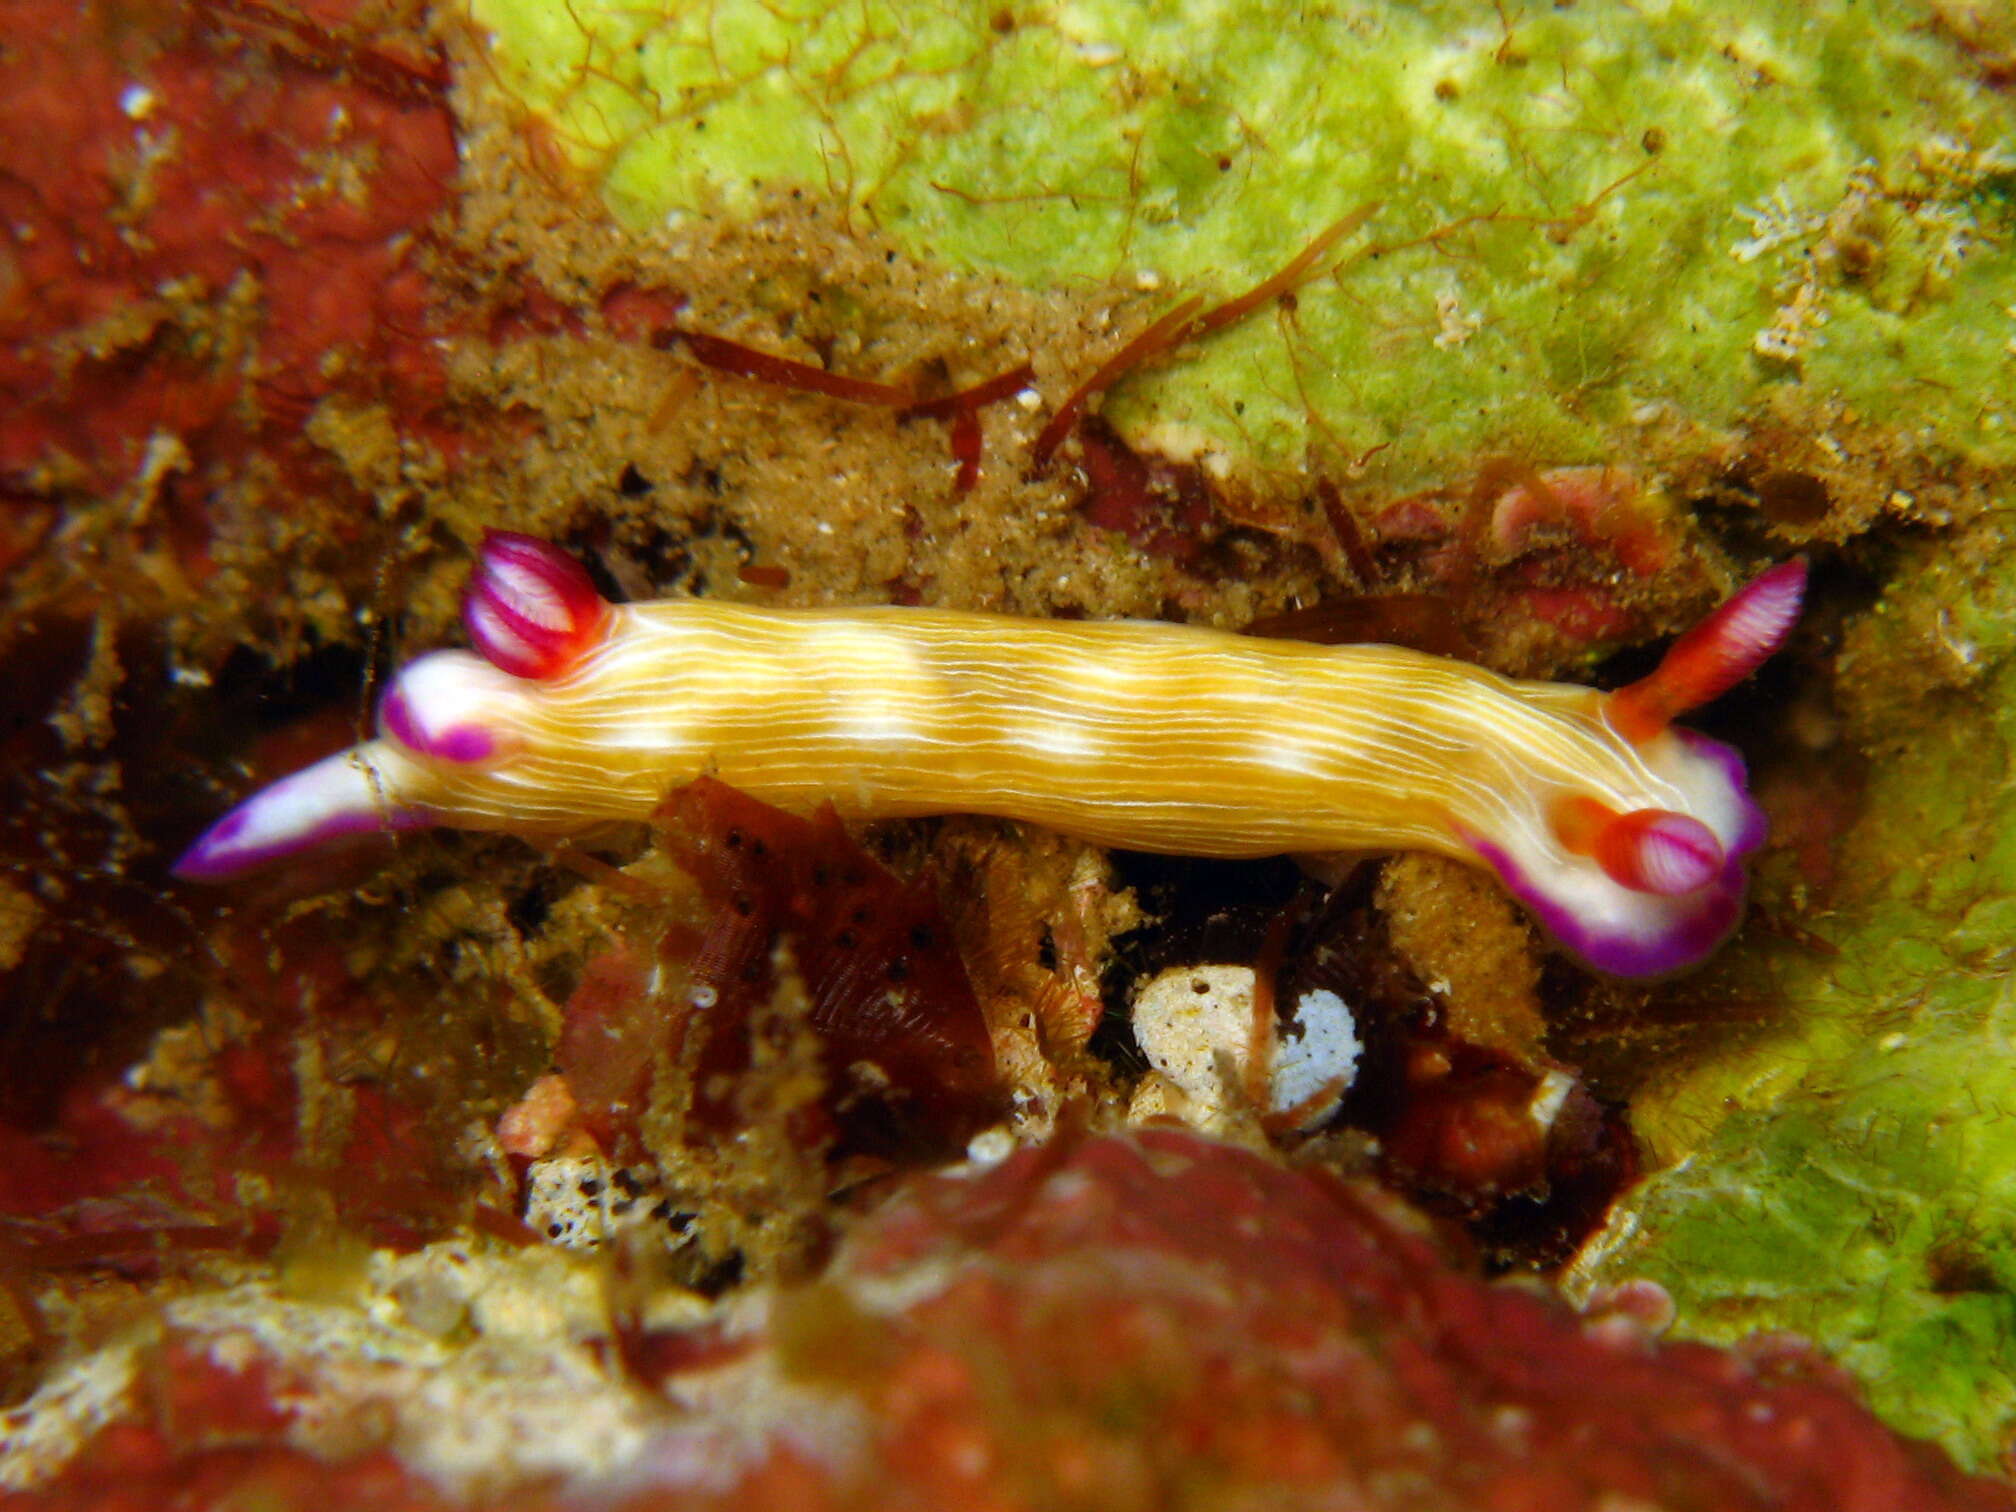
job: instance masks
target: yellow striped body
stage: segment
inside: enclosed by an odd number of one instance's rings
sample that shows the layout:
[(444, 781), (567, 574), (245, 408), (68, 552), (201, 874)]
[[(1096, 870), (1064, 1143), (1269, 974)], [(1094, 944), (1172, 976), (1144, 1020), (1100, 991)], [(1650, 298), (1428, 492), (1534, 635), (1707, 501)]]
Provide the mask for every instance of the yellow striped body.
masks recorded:
[(1714, 948), (1740, 917), (1746, 857), (1765, 836), (1737, 754), (1669, 721), (1744, 675), (1781, 643), (1796, 619), (1805, 570), (1797, 561), (1770, 569), (1680, 640), (1652, 676), (1613, 696), (1570, 685), (1514, 681), (1465, 664), (1385, 646), (1321, 647), (1159, 623), (1038, 621), (920, 609), (774, 611), (704, 602), (606, 603), (579, 564), (535, 537), (490, 532), (465, 601), (465, 623), (478, 650), (432, 652), (400, 671), (379, 706), (380, 736), (255, 792), (196, 840), (175, 867), (182, 878), (219, 881), (350, 834), (437, 824), (553, 835), (651, 816), (669, 791), (704, 775), (799, 812), (828, 803), (854, 820), (965, 812), (1033, 822), (1117, 847), (1209, 856), (1427, 848), (1491, 867), (1567, 947), (1603, 970), (1646, 976), (1692, 964)]
[(517, 686), (511, 712), (486, 706), (479, 717), (512, 729), (519, 746), (496, 764), (457, 765), (386, 751), (386, 788), (458, 825), (562, 833), (597, 821), (647, 818), (667, 790), (706, 773), (779, 806), (806, 811), (830, 800), (845, 817), (865, 819), (959, 812), (1027, 820), (1117, 847), (1200, 855), (1253, 856), (1295, 851), (1420, 848), (1469, 857), (1468, 835), (1497, 836), (1542, 822), (1552, 793), (1589, 793), (1618, 808), (1683, 806), (1686, 794), (1604, 724), (1597, 693), (1574, 685), (1516, 683), (1472, 666), (1391, 647), (1319, 647), (1151, 622), (1043, 622), (930, 610), (764, 611), (692, 601), (623, 607), (606, 642), (560, 680)]

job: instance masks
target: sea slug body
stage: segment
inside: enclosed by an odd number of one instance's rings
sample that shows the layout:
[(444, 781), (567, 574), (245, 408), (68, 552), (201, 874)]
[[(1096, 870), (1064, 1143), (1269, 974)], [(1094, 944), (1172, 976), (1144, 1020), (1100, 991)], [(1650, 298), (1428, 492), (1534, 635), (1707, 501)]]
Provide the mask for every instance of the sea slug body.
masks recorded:
[(221, 879), (350, 832), (437, 824), (553, 836), (649, 816), (670, 789), (706, 773), (771, 803), (805, 812), (827, 801), (852, 820), (969, 812), (1031, 821), (1115, 847), (1205, 856), (1423, 849), (1490, 866), (1562, 943), (1594, 968), (1624, 976), (1660, 975), (1698, 962), (1732, 930), (1741, 912), (1746, 857), (1765, 834), (1736, 753), (1669, 722), (1743, 678), (1781, 643), (1797, 617), (1805, 570), (1796, 560), (1769, 570), (1677, 643), (1655, 674), (1619, 692), (1507, 679), (1475, 666), (1387, 646), (1317, 646), (1152, 622), (1055, 622), (926, 609), (766, 610), (692, 600), (608, 605), (573, 559), (531, 536), (488, 535), (464, 607), (476, 649), (423, 655), (395, 677), (379, 708), (379, 736), (255, 793), (199, 839), (176, 867), (183, 878)]

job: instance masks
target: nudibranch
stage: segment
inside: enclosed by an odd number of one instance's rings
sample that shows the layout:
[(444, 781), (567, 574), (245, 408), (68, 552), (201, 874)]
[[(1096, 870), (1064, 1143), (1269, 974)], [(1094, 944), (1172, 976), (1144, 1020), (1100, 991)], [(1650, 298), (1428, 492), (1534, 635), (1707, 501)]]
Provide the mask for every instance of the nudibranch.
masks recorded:
[(770, 610), (693, 600), (611, 605), (572, 557), (533, 536), (487, 535), (463, 607), (473, 651), (435, 650), (395, 676), (378, 707), (378, 736), (258, 791), (203, 835), (175, 867), (182, 878), (221, 879), (349, 833), (440, 824), (551, 837), (651, 815), (669, 789), (706, 774), (788, 810), (830, 804), (851, 820), (968, 812), (1030, 821), (1114, 847), (1214, 857), (1424, 849), (1490, 867), (1568, 949), (1592, 967), (1621, 976), (1659, 975), (1697, 963), (1730, 933), (1741, 912), (1745, 863), (1766, 832), (1735, 751), (1670, 722), (1742, 680), (1783, 642), (1798, 614), (1806, 570), (1796, 559), (1766, 571), (1676, 643), (1652, 675), (1618, 691), (1509, 679), (1472, 665), (1389, 646), (1322, 646), (1153, 622), (1060, 622), (912, 608)]

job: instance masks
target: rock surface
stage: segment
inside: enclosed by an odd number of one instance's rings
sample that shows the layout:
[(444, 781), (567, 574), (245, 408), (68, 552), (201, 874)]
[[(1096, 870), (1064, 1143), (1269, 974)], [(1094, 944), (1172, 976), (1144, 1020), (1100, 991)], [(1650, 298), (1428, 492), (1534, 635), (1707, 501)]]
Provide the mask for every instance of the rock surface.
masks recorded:
[(174, 1488), (209, 1505), (568, 1508), (1344, 1508), (1423, 1511), (1719, 1508), (1719, 1512), (1906, 1512), (2009, 1507), (2006, 1491), (1959, 1474), (1935, 1451), (1897, 1439), (1800, 1351), (1743, 1355), (1652, 1339), (1632, 1307), (1584, 1317), (1525, 1287), (1482, 1282), (1378, 1193), (1173, 1130), (1072, 1139), (910, 1184), (859, 1225), (818, 1280), (753, 1296), (711, 1318), (595, 1319), (597, 1286), (555, 1250), (378, 1264), (355, 1296), (309, 1304), (251, 1287), (179, 1309), (152, 1335), (116, 1345), (1, 1421), (11, 1512), (79, 1512), (156, 1505)]

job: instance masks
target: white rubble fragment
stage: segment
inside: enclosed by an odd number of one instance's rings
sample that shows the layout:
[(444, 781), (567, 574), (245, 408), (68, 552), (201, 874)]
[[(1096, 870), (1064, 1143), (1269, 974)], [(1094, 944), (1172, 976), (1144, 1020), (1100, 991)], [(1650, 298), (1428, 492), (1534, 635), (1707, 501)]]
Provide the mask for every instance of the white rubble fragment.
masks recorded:
[(1298, 1127), (1315, 1127), (1333, 1114), (1354, 1080), (1362, 1048), (1350, 1010), (1337, 993), (1320, 989), (1303, 994), (1293, 1007), (1292, 1018), (1277, 1026), (1277, 1044), (1271, 1084), (1275, 1112), (1299, 1110)]
[(1549, 1069), (1542, 1076), (1533, 1093), (1526, 1110), (1530, 1120), (1542, 1131), (1550, 1131), (1570, 1095), (1577, 1085), (1577, 1079), (1571, 1074), (1559, 1069)]
[[(1255, 973), (1249, 966), (1211, 964), (1167, 969), (1140, 987), (1132, 1011), (1135, 1038), (1157, 1074), (1144, 1079), (1129, 1112), (1136, 1120), (1171, 1112), (1205, 1132), (1225, 1133), (1242, 1102), (1253, 1049)], [(1350, 1010), (1335, 993), (1318, 990), (1306, 993), (1277, 1021), (1268, 1069), (1269, 1114), (1294, 1114), (1298, 1128), (1314, 1128), (1333, 1113), (1354, 1079), (1361, 1049)]]
[(648, 1167), (625, 1168), (613, 1166), (597, 1152), (558, 1154), (530, 1164), (526, 1172), (525, 1222), (551, 1244), (576, 1251), (594, 1251), (621, 1233), (649, 1234), (669, 1248), (684, 1244), (694, 1213), (681, 1210), (672, 1195), (665, 1193)]
[(124, 1413), (136, 1381), (137, 1350), (132, 1344), (117, 1344), (53, 1368), (31, 1397), (0, 1413), (0, 1491), (19, 1492), (28, 1490), (62, 1470), (95, 1432)]
[[(609, 1175), (606, 1163), (596, 1154), (560, 1156), (533, 1162), (526, 1172), (526, 1224), (554, 1244), (569, 1249), (597, 1248), (606, 1236), (603, 1206), (595, 1189)], [(584, 1182), (591, 1190), (583, 1192)]]
[(967, 1148), (966, 1159), (977, 1168), (987, 1168), (999, 1164), (1013, 1154), (1017, 1146), (1013, 1132), (1005, 1126), (995, 1125), (973, 1136)]

